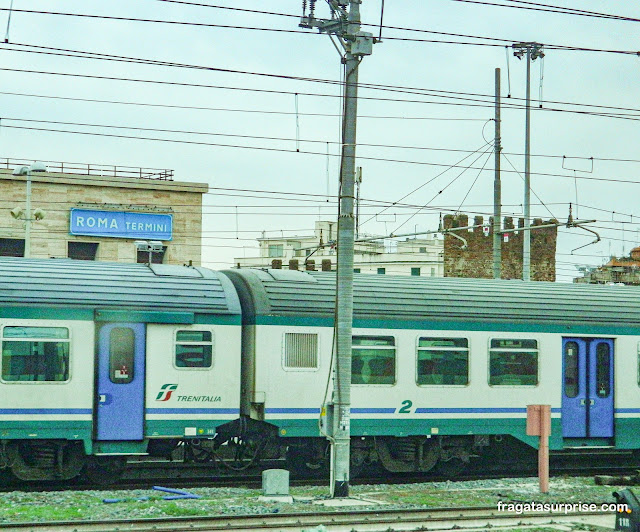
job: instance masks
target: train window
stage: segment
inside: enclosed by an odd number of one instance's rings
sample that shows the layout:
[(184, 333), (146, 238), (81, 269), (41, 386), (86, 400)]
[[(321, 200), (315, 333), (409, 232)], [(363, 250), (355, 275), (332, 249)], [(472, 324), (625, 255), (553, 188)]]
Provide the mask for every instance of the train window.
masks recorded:
[(564, 355), (564, 392), (566, 397), (571, 398), (577, 397), (579, 390), (579, 375), (578, 352), (578, 346), (576, 342), (567, 342), (565, 346)]
[(489, 355), (489, 385), (538, 385), (538, 347), (537, 340), (529, 339), (491, 339)]
[(115, 327), (110, 331), (109, 346), (109, 376), (112, 383), (119, 384), (129, 384), (134, 378), (135, 337), (134, 331), (130, 328), (126, 327)]
[(7, 381), (34, 382), (68, 381), (69, 377), (69, 364), (70, 342), (69, 329), (61, 327), (39, 327), (5, 326), (2, 331), (2, 380)]
[(213, 339), (211, 331), (188, 330), (180, 330), (176, 332), (175, 357), (175, 366), (179, 368), (210, 368), (212, 365)]
[(423, 337), (418, 340), (417, 361), (417, 385), (464, 385), (468, 384), (469, 353), (468, 342), (467, 338), (449, 338)]
[(353, 336), (352, 341), (352, 384), (395, 384), (396, 362), (395, 337), (359, 336)]
[(283, 365), (285, 369), (318, 369), (318, 335), (314, 333), (284, 333)]
[(610, 353), (610, 346), (606, 343), (599, 343), (596, 347), (596, 393), (599, 398), (605, 398), (609, 397), (610, 393), (611, 358)]

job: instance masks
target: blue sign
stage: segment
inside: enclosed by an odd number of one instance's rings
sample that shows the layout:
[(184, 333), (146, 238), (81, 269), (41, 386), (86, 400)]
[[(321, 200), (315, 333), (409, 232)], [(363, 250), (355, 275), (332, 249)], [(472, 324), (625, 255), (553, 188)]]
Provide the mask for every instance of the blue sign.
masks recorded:
[(157, 214), (133, 212), (88, 210), (84, 209), (71, 209), (70, 216), (70, 233), (74, 235), (96, 236), (118, 238), (162, 240), (172, 240), (172, 214)]

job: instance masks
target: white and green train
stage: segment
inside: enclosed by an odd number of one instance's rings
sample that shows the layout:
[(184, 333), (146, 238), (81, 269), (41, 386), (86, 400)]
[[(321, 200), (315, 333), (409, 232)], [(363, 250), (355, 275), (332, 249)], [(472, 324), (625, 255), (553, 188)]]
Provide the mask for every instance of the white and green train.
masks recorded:
[[(232, 270), (217, 272), (198, 267), (4, 258), (0, 260), (0, 340), (3, 344), (0, 383), (0, 477), (5, 470), (23, 480), (70, 479), (84, 472), (94, 479), (117, 475), (131, 455), (165, 456), (181, 444), (196, 461), (210, 460), (229, 448), (244, 459), (288, 457), (293, 467), (314, 470), (327, 464), (326, 439), (319, 431), (319, 419), (333, 387), (331, 370), (334, 335), (335, 273), (277, 270)], [(536, 439), (526, 435), (526, 407), (531, 404), (550, 404), (552, 415), (551, 450), (578, 449), (586, 453), (603, 449), (640, 450), (640, 290), (632, 287), (355, 274), (351, 404), (351, 457), (353, 470), (373, 461), (392, 472), (459, 470), (472, 456), (493, 450), (496, 440), (507, 446), (536, 445)]]

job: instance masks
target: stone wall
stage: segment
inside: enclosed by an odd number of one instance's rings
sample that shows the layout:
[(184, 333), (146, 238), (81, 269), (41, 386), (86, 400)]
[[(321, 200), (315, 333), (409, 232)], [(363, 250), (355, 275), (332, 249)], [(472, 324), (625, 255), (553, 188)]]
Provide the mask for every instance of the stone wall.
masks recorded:
[[(445, 215), (444, 220), (444, 230), (472, 225), (477, 226), (472, 230), (463, 229), (454, 233), (466, 241), (466, 249), (463, 241), (445, 232), (444, 249), (444, 269), (446, 277), (493, 278), (493, 218), (487, 220), (488, 227), (482, 227), (484, 220), (482, 216), (476, 216), (471, 224), (467, 215)], [(557, 237), (557, 226), (531, 230), (531, 255), (530, 264), (531, 280), (540, 281), (555, 281), (555, 257)], [(522, 279), (523, 231), (504, 233), (502, 240), (502, 263), (501, 278), (506, 279)], [(512, 217), (505, 217), (503, 229), (513, 229), (515, 224)], [(556, 222), (556, 220), (543, 221), (537, 217), (532, 223), (532, 227)], [(519, 218), (518, 227), (524, 227), (524, 220)]]

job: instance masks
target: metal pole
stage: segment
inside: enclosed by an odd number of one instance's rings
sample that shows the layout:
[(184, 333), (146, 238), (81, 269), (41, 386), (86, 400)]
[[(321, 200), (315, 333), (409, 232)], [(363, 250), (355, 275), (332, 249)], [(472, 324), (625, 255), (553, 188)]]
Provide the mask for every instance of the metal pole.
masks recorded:
[[(345, 99), (343, 131), (342, 159), (339, 196), (340, 210), (338, 221), (337, 250), (337, 362), (335, 376), (335, 414), (334, 439), (332, 445), (332, 474), (333, 478), (332, 497), (347, 497), (349, 493), (350, 443), (350, 399), (352, 344), (354, 232), (355, 228), (354, 202), (358, 70), (360, 60), (349, 47), (346, 54)], [(355, 35), (360, 29), (359, 0), (350, 0), (350, 8), (348, 18), (348, 35)]]
[(530, 225), (530, 68), (532, 47), (528, 46), (526, 52), (527, 69), (526, 88), (526, 107), (525, 130), (525, 165), (524, 188), (524, 204), (523, 208), (524, 222), (523, 247), (523, 281), (530, 281), (530, 233), (529, 229)]
[(31, 168), (28, 168), (26, 175), (27, 182), (26, 187), (26, 202), (25, 225), (25, 239), (24, 258), (31, 258), (31, 198), (32, 193), (31, 172)]
[(500, 69), (496, 67), (495, 72), (495, 138), (494, 142), (495, 162), (494, 193), (493, 241), (493, 275), (494, 279), (501, 279), (501, 235), (500, 231), (501, 227), (501, 193), (500, 170), (501, 143), (500, 124)]

